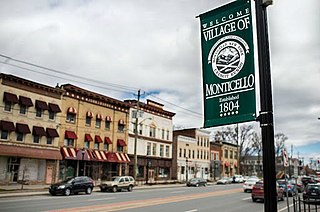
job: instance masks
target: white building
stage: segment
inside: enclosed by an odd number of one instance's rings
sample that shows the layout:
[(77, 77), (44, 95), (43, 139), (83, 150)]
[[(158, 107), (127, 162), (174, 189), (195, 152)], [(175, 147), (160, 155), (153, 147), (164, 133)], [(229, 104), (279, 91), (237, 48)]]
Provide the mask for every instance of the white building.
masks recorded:
[(172, 119), (175, 114), (163, 109), (163, 105), (148, 99), (146, 103), (139, 102), (138, 122), (137, 131), (137, 136), (135, 133), (135, 129), (137, 105), (137, 100), (126, 100), (131, 106), (129, 114), (129, 126), (128, 153), (131, 160), (129, 168), (129, 173), (133, 175), (135, 140), (137, 141), (137, 147), (136, 151), (137, 157), (137, 172), (136, 181), (145, 181), (148, 179), (148, 183), (154, 182), (170, 180), (172, 173), (172, 148), (173, 124)]

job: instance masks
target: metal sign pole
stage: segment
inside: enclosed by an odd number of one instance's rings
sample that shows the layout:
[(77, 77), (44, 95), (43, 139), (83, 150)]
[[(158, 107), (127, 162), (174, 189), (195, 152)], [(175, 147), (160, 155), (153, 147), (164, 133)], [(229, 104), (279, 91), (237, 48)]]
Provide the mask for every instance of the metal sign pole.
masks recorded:
[(264, 190), (264, 212), (277, 212), (277, 195), (276, 184), (275, 161), (274, 138), (273, 113), (272, 96), (270, 62), (267, 21), (267, 15), (266, 8), (270, 3), (270, 1), (262, 0), (255, 0), (256, 14), (257, 30), (259, 70), (260, 93), (261, 111), (259, 117), (260, 124), (261, 128), (262, 139), (263, 155), (263, 162)]

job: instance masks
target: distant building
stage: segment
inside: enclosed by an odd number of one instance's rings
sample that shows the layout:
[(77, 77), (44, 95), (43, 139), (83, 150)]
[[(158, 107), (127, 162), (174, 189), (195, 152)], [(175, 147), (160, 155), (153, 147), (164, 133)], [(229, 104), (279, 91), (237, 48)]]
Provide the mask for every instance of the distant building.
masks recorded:
[[(175, 114), (169, 111), (163, 109), (163, 105), (157, 102), (151, 100), (147, 100), (147, 103), (139, 102), (139, 109), (137, 114), (137, 100), (125, 100), (125, 103), (127, 103), (131, 106), (130, 110), (129, 125), (128, 129), (129, 133), (128, 153), (131, 161), (129, 174), (133, 175), (135, 144), (135, 138), (137, 143), (136, 145), (137, 165), (137, 174), (136, 181), (145, 181), (149, 183), (156, 183), (166, 181), (172, 179), (172, 154), (173, 118)], [(138, 123), (136, 127), (136, 116), (138, 119)]]
[(222, 168), (222, 176), (229, 177), (233, 176), (238, 173), (238, 148), (236, 144), (234, 144), (226, 142), (222, 142), (222, 148), (221, 146), (222, 152), (221, 160)]
[(173, 133), (173, 171), (174, 173), (173, 178), (180, 181), (184, 181), (193, 177), (201, 177), (205, 179), (210, 180), (210, 146), (209, 141), (210, 131), (193, 128), (190, 129), (176, 130)]
[(222, 169), (223, 164), (221, 160), (222, 156), (222, 143), (218, 142), (210, 142), (210, 169), (211, 179), (215, 180), (221, 178)]

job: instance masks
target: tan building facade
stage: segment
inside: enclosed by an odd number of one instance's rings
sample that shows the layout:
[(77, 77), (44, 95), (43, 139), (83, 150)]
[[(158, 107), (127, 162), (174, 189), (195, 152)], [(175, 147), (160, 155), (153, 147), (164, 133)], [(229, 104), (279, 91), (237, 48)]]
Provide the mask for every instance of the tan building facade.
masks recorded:
[(226, 143), (228, 142), (222, 142), (222, 148), (221, 146), (222, 152), (221, 160), (222, 170), (222, 176), (226, 177), (230, 177), (236, 175), (234, 174), (238, 174), (238, 148), (236, 144)]
[(210, 180), (210, 144), (209, 139), (210, 133), (209, 131), (192, 128), (193, 129), (176, 130), (174, 131), (173, 144), (173, 168), (175, 173), (174, 178), (180, 181), (184, 181), (194, 177), (201, 177), (205, 179)]
[(60, 164), (60, 179), (64, 179), (69, 176), (75, 176), (84, 175), (92, 177), (96, 181), (106, 179), (110, 179), (112, 176), (128, 174), (128, 164), (130, 160), (127, 154), (128, 136), (128, 131), (125, 129), (128, 124), (129, 105), (121, 101), (99, 94), (86, 90), (70, 84), (60, 86), (64, 91), (61, 106), (62, 114), (61, 123), (59, 127), (60, 137), (59, 144), (63, 158)]
[(1, 101), (0, 116), (0, 183), (12, 183), (24, 181), (31, 184), (40, 183), (45, 183), (49, 184), (56, 181), (58, 177), (59, 160), (62, 158), (59, 149), (59, 134), (57, 130), (61, 117), (61, 99), (63, 91), (58, 88), (54, 88), (23, 79), (12, 75), (0, 74), (0, 97)]

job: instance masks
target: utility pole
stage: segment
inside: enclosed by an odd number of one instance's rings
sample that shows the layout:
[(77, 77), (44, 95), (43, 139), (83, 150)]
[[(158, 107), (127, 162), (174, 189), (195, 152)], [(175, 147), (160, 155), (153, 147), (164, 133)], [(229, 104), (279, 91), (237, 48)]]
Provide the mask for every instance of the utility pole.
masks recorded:
[(133, 176), (136, 181), (137, 173), (137, 147), (138, 131), (138, 117), (139, 109), (140, 93), (140, 88), (138, 91), (137, 99), (136, 112), (135, 127), (135, 131), (134, 148), (134, 157), (133, 172)]
[(263, 166), (264, 188), (264, 212), (277, 212), (277, 197), (276, 184), (275, 161), (274, 138), (273, 111), (272, 95), (270, 62), (269, 47), (268, 35), (267, 18), (267, 14), (266, 9), (268, 5), (272, 4), (272, 0), (255, 0), (257, 33), (258, 49), (259, 72), (260, 94), (260, 100), (261, 110), (258, 118), (260, 122), (261, 132), (262, 137), (263, 157)]

